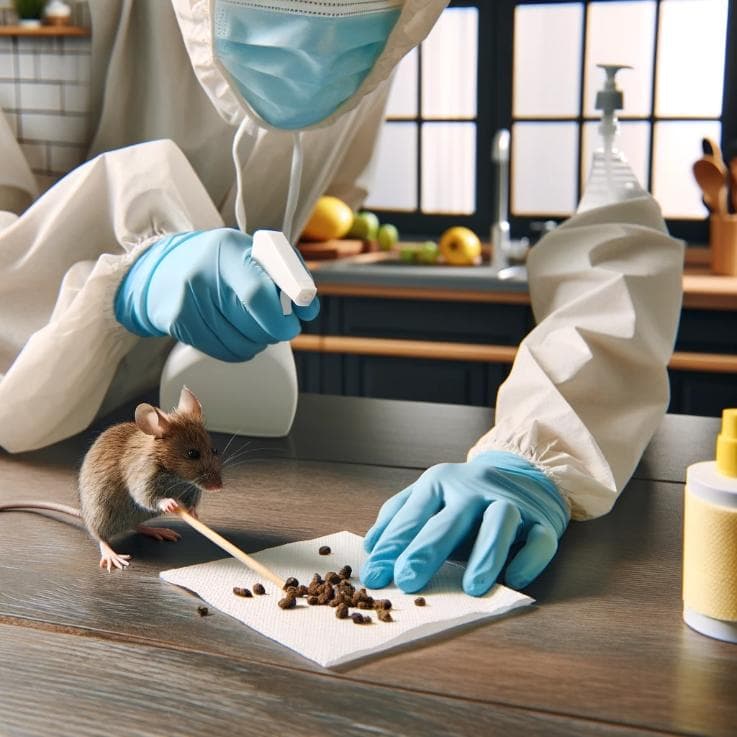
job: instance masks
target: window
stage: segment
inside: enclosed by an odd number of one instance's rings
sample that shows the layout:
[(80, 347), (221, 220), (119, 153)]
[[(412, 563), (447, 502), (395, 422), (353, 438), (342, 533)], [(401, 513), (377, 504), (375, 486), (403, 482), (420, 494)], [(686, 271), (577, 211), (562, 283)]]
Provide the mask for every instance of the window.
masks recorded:
[(701, 138), (710, 137), (725, 147), (737, 138), (737, 0), (584, 0), (561, 2), (499, 0), (493, 2), (451, 2), (426, 41), (401, 62), (393, 85), (378, 153), (376, 185), (365, 207), (382, 211), (382, 220), (393, 220), (403, 233), (435, 235), (451, 224), (466, 224), (484, 237), (488, 236), (493, 210), (491, 140), (496, 129), (512, 130), (510, 219), (514, 238), (527, 235), (532, 221), (567, 218), (580, 198), (598, 137), (599, 114), (594, 105), (596, 91), (602, 87), (605, 75), (596, 63), (622, 63), (634, 67), (620, 71), (616, 79), (626, 101), (620, 114), (620, 146), (639, 179), (658, 198), (673, 234), (695, 242), (707, 242), (706, 211), (691, 173), (691, 164), (701, 153)]

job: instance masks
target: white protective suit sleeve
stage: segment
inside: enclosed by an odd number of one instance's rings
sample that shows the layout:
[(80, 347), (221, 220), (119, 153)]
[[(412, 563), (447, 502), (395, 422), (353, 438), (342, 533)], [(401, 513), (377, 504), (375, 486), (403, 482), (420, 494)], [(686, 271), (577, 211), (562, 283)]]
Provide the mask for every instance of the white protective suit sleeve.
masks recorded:
[[(76, 169), (40, 198), (19, 218), (0, 233), (0, 445), (11, 453), (39, 448), (85, 429), (97, 413), (122, 359), (143, 340), (119, 325), (114, 316), (113, 298), (123, 276), (142, 250), (164, 234), (223, 226), (222, 220), (186, 158), (171, 141), (156, 141), (101, 155)], [(128, 365), (133, 376), (121, 377), (130, 389), (141, 385), (140, 377), (162, 352), (161, 339), (146, 343), (146, 350)]]
[(543, 470), (555, 483), (569, 505), (573, 519), (588, 519), (608, 513), (631, 475), (667, 408), (669, 397), (667, 365), (673, 350), (682, 299), (683, 243), (668, 236), (657, 203), (649, 195), (574, 215), (532, 249), (528, 262), (531, 301), (537, 325), (521, 343), (510, 374), (497, 394), (495, 426), (469, 450), (469, 459), (484, 450), (505, 450), (518, 453)]
[[(2, 166), (0, 166), (0, 212), (5, 213), (20, 214), (32, 201), (38, 194), (38, 185), (9, 124), (1, 109), (0, 112), (0, 151), (2, 151)], [(3, 213), (0, 217), (0, 227), (4, 227), (12, 218), (6, 217)]]

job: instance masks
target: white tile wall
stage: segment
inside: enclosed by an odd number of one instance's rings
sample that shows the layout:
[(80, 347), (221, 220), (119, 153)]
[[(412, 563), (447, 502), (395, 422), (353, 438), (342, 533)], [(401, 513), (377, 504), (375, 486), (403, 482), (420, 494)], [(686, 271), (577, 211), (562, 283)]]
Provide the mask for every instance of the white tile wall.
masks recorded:
[(24, 79), (33, 80), (37, 78), (36, 71), (36, 55), (31, 53), (16, 53), (17, 75), (18, 79)]
[(57, 84), (48, 84), (38, 83), (22, 82), (18, 85), (20, 92), (20, 98), (19, 107), (23, 110), (61, 111), (62, 107), (62, 86)]
[(15, 79), (15, 55), (11, 52), (6, 52), (3, 48), (0, 52), (0, 78), (5, 79)]
[(60, 86), (63, 92), (63, 109), (68, 112), (88, 113), (90, 105), (90, 90), (88, 85), (78, 84), (65, 84)]
[(89, 142), (89, 108), (90, 42), (89, 38), (32, 38), (2, 37), (0, 41), (0, 105), (21, 146), (42, 190), (46, 189), (62, 176), (83, 161)]
[(55, 173), (63, 175), (80, 164), (83, 159), (83, 151), (77, 146), (65, 146), (57, 144), (51, 144), (48, 146), (49, 152), (49, 158), (48, 169)]
[(83, 116), (54, 115), (48, 112), (40, 113), (31, 113), (21, 112), (20, 119), (23, 140), (74, 143), (83, 143), (86, 139), (88, 120)]
[(13, 109), (17, 107), (16, 98), (16, 84), (11, 81), (0, 81), (0, 107), (4, 110)]
[(48, 168), (47, 163), (47, 144), (34, 144), (22, 143), (21, 148), (30, 166), (33, 170), (37, 170), (44, 171)]

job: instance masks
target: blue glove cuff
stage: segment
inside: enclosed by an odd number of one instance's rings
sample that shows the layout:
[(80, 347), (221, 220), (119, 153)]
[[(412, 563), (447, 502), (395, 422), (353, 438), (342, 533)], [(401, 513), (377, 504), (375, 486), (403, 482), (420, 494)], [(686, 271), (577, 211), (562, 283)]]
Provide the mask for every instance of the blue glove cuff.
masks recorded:
[(170, 252), (195, 236), (199, 235), (202, 231), (194, 231), (164, 236), (152, 245), (138, 257), (123, 279), (116, 293), (114, 301), (114, 311), (117, 321), (132, 333), (144, 337), (159, 337), (168, 334), (157, 328), (148, 318), (147, 300), (149, 287), (157, 266)]
[(485, 466), (489, 481), (494, 485), (496, 491), (534, 518), (547, 520), (560, 539), (570, 520), (570, 512), (555, 484), (538, 468), (521, 456), (514, 453), (503, 451), (485, 451), (475, 456), (469, 463)]

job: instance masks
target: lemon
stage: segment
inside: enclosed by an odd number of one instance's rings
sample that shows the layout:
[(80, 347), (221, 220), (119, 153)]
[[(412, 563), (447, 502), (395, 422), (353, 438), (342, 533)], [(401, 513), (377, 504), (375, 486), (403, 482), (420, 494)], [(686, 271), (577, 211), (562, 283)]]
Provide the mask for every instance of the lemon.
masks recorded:
[(349, 206), (341, 200), (332, 196), (322, 196), (318, 200), (312, 213), (302, 233), (302, 238), (306, 240), (321, 241), (341, 238), (347, 234), (353, 222), (353, 212)]
[(446, 263), (452, 265), (472, 265), (479, 262), (481, 253), (481, 243), (476, 234), (468, 228), (461, 226), (456, 226), (448, 229), (441, 236), (439, 243), (439, 249)]

